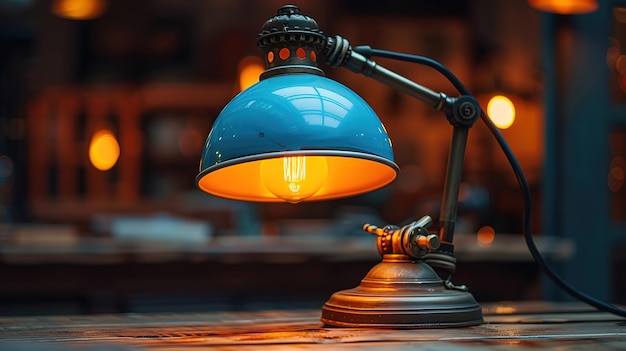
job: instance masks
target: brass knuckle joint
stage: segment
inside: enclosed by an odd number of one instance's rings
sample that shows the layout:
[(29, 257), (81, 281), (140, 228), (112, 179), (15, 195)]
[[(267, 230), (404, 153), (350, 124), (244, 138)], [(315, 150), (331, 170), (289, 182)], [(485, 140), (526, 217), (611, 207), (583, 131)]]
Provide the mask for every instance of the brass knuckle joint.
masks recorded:
[(439, 248), (440, 241), (437, 235), (428, 232), (427, 227), (432, 223), (432, 219), (428, 216), (424, 216), (419, 220), (402, 227), (392, 225), (388, 225), (382, 228), (367, 224), (362, 228), (368, 232), (377, 235), (377, 246), (378, 250), (381, 255), (390, 254), (403, 254), (415, 259), (418, 259), (424, 256), (432, 250)]

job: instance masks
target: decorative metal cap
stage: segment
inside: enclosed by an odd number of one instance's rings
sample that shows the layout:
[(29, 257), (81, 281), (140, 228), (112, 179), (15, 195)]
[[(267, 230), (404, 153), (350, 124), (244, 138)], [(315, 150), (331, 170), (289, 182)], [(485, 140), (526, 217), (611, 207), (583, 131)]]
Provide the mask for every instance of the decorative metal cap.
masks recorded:
[(285, 5), (278, 10), (277, 16), (266, 21), (257, 40), (257, 46), (263, 54), (267, 69), (261, 76), (261, 80), (279, 74), (306, 73), (324, 75), (323, 71), (317, 67), (318, 54), (324, 47), (326, 43), (326, 38), (320, 30), (316, 21), (312, 18), (301, 14), (299, 7), (292, 5)]

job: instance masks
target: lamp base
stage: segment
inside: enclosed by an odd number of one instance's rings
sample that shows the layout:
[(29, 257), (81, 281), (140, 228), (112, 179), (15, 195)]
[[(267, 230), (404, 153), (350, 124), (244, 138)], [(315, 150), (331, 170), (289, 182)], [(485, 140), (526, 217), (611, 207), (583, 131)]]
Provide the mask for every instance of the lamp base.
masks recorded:
[(429, 265), (420, 260), (414, 261), (404, 254), (385, 254), (381, 262), (372, 268), (358, 287), (334, 293), (323, 307), (321, 320), (325, 325), (344, 327), (415, 328), (463, 327), (482, 324), (483, 320), (481, 307), (469, 292), (455, 289), (449, 289)]

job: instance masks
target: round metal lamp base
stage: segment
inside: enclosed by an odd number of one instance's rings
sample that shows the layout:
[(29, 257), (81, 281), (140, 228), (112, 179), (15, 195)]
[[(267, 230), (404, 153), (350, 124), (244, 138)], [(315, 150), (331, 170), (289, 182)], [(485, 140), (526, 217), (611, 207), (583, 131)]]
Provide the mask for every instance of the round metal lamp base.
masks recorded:
[(421, 261), (412, 261), (405, 255), (390, 254), (383, 257), (383, 261), (371, 269), (358, 287), (337, 292), (323, 305), (321, 322), (331, 326), (350, 327), (417, 328), (463, 327), (483, 324), (481, 307), (469, 292), (455, 289), (449, 289), (429, 265)]

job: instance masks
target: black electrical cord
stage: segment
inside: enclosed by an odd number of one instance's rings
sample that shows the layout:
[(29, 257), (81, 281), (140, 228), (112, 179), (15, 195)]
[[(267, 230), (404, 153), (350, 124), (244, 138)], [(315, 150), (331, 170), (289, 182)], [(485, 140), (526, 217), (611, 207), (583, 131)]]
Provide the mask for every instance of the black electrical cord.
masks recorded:
[[(569, 284), (548, 265), (536, 246), (532, 234), (532, 208), (530, 187), (519, 162), (501, 132), (481, 108), (481, 119), (487, 126), (502, 150), (510, 164), (522, 192), (523, 202), (523, 232), (527, 246), (535, 261), (542, 270), (554, 283), (573, 297), (596, 308), (626, 318), (626, 310), (606, 302), (597, 299), (582, 292)], [(367, 46), (359, 46), (353, 50), (369, 58), (374, 56), (421, 64), (434, 69), (444, 76), (455, 88), (460, 94), (472, 96), (469, 91), (458, 78), (450, 70), (440, 63), (427, 57), (399, 53), (383, 50), (373, 49)]]

